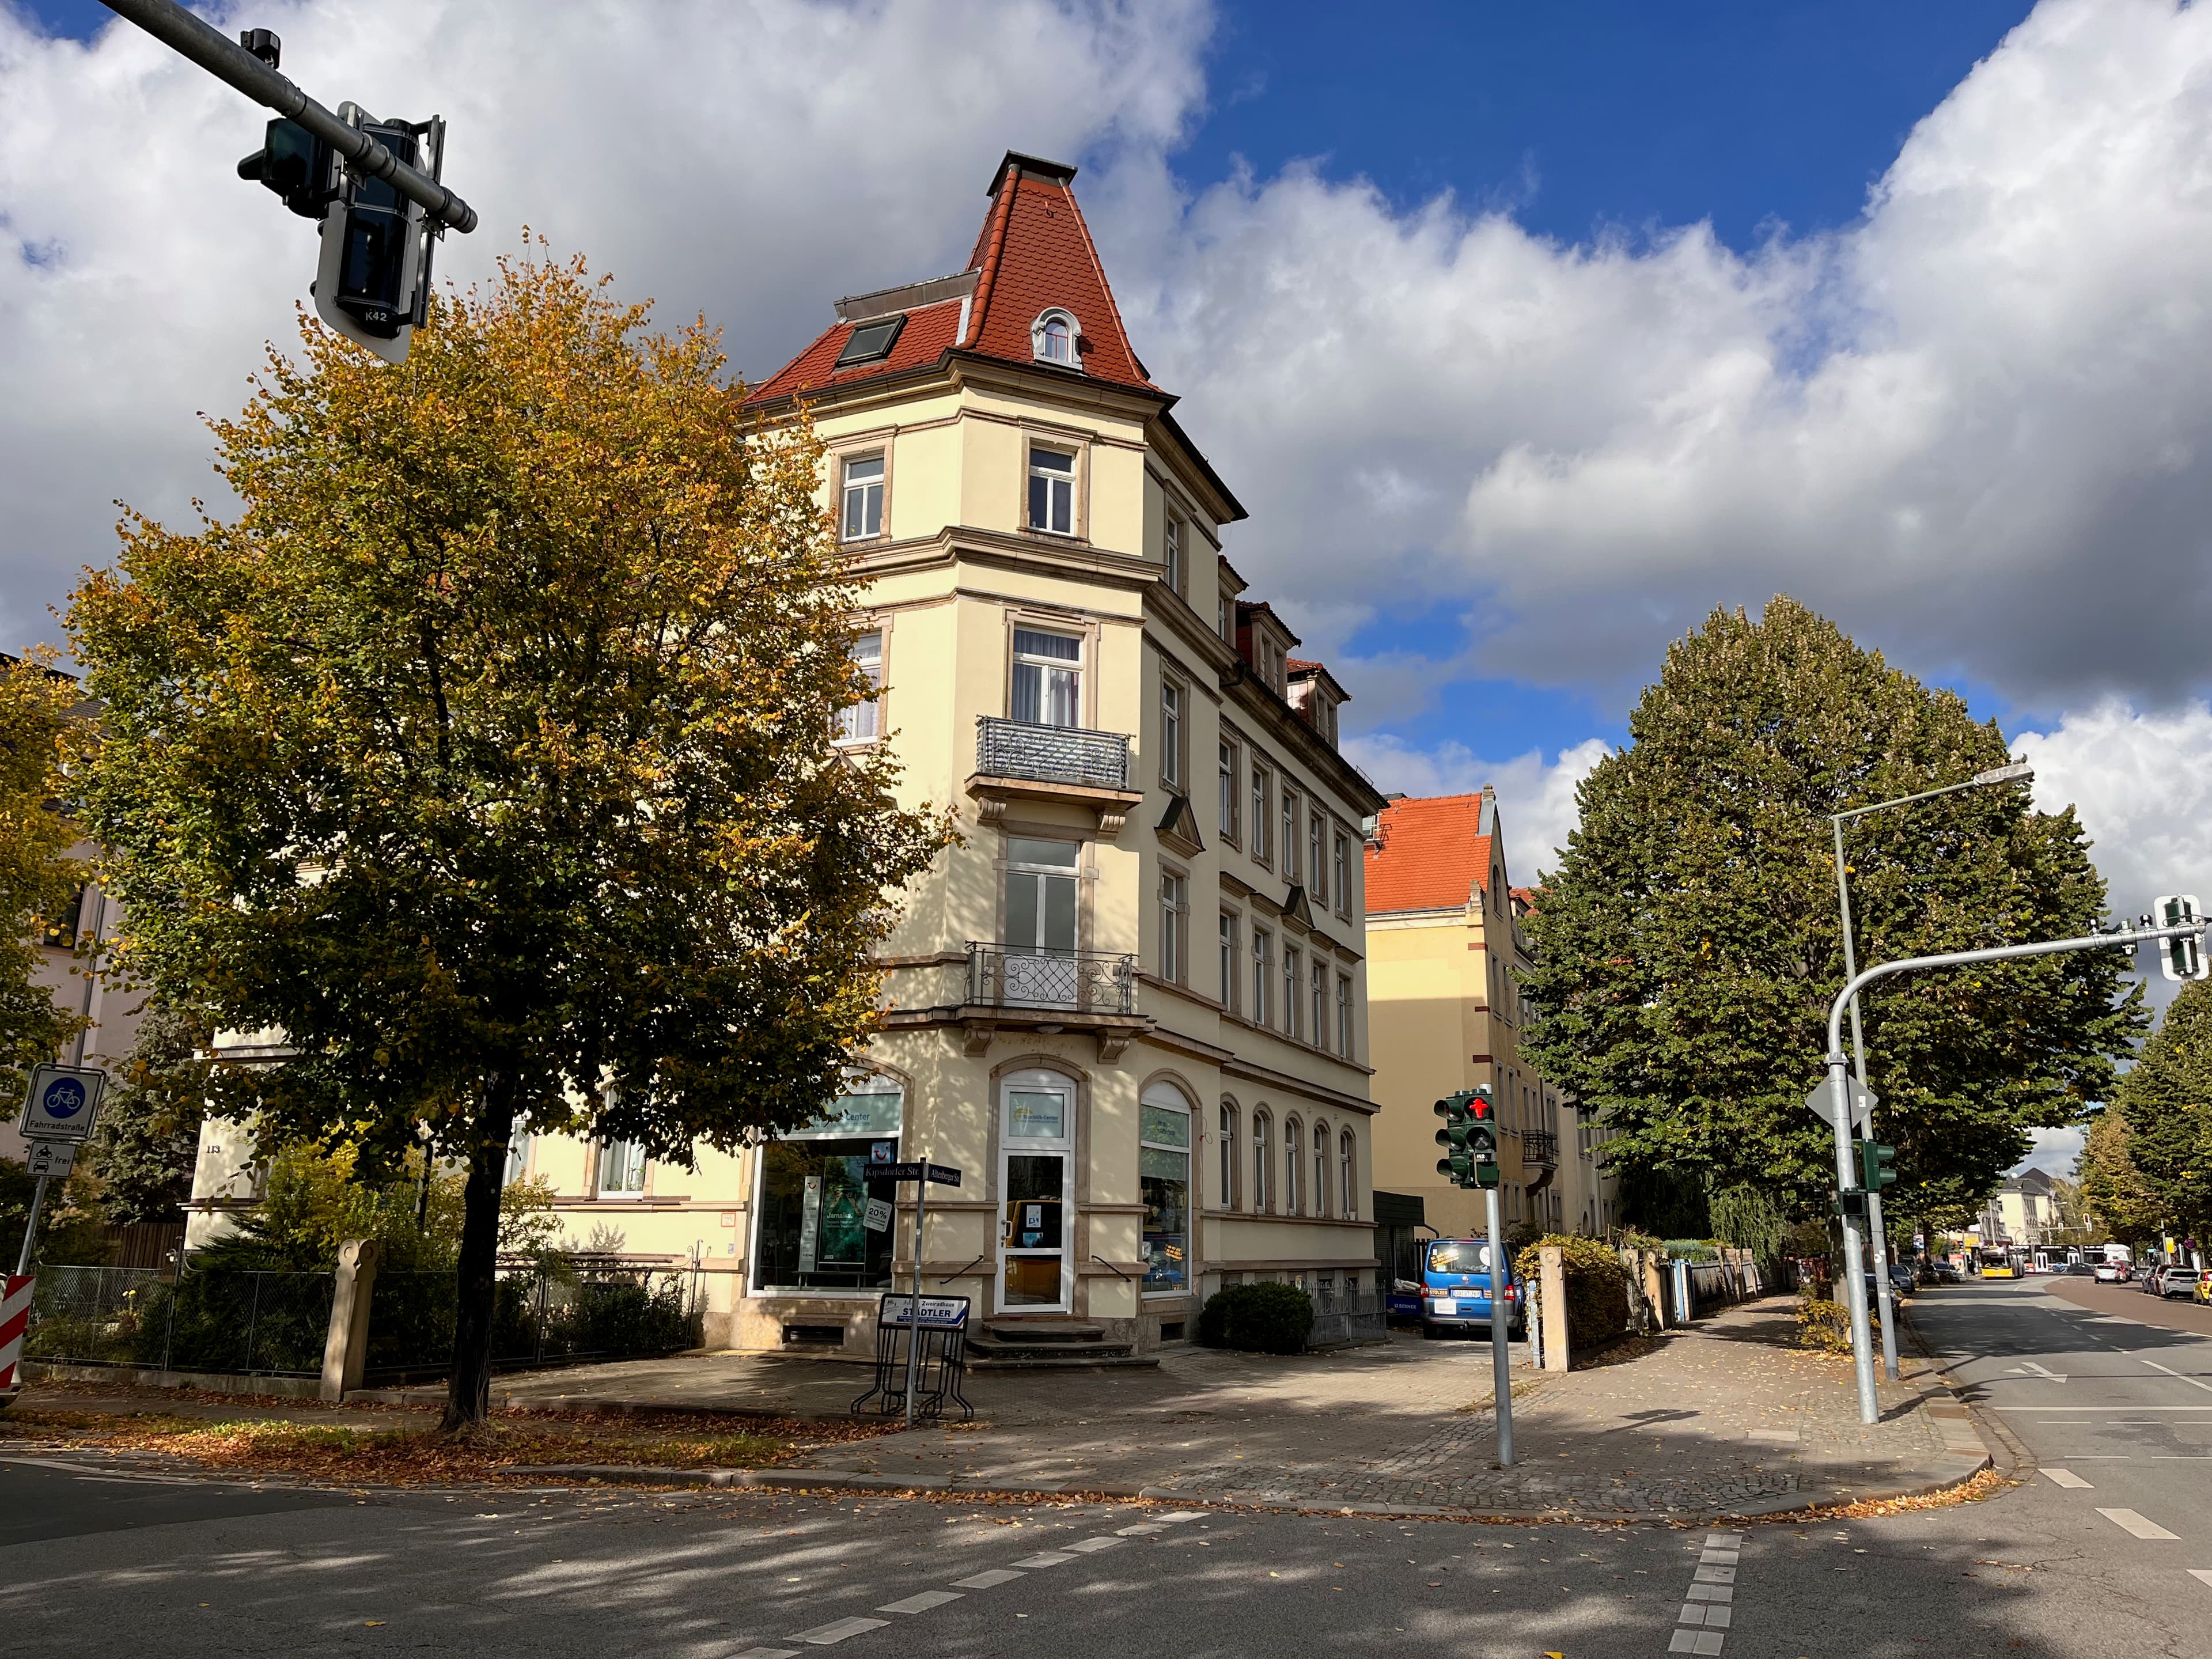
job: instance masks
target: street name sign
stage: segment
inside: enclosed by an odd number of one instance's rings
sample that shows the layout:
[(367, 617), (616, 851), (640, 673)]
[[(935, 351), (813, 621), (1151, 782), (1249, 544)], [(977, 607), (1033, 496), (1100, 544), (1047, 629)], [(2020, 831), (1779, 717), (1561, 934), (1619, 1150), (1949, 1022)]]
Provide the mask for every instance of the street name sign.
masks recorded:
[(106, 1073), (96, 1068), (71, 1067), (49, 1064), (35, 1067), (16, 1129), (28, 1139), (81, 1142), (89, 1137), (106, 1081)]
[(961, 1187), (963, 1171), (957, 1168), (922, 1161), (871, 1164), (866, 1171), (871, 1179), (887, 1179), (896, 1182), (927, 1182), (954, 1187)]

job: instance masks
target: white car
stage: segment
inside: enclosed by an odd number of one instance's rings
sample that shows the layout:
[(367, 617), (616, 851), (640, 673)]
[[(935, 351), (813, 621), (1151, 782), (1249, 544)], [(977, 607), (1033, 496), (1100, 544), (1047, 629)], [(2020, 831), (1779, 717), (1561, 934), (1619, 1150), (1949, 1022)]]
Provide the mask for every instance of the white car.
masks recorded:
[(2111, 1261), (2100, 1261), (2093, 1266), (2094, 1277), (2097, 1281), (2117, 1284), (2125, 1282), (2132, 1276), (2127, 1264)]

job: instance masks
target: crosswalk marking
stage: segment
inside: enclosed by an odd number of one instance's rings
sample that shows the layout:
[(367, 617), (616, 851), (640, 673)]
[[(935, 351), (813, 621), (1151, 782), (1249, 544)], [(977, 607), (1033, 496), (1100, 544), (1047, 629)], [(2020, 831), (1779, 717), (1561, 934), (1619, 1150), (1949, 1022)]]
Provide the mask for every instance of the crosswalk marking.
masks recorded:
[(2212, 1570), (2203, 1569), (2189, 1569), (2190, 1576), (2212, 1587)]
[(2046, 1468), (2041, 1472), (2057, 1486), (2071, 1490), (2092, 1490), (2092, 1485), (2069, 1469), (2062, 1468)]
[(2179, 1540), (2179, 1535), (2156, 1524), (2133, 1510), (2100, 1508), (2097, 1512), (2138, 1539), (2151, 1540)]

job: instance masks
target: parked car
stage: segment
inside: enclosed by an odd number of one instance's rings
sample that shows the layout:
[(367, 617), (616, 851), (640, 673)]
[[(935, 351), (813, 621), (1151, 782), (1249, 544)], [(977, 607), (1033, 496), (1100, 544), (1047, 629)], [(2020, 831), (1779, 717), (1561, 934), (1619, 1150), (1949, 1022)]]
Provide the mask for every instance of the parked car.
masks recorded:
[(2176, 1264), (2165, 1270), (2161, 1279), (2160, 1293), (2162, 1298), (2191, 1297), (2198, 1271), (2180, 1264)]
[(1964, 1274), (1958, 1265), (1948, 1261), (1938, 1261), (1933, 1264), (1932, 1271), (1935, 1280), (1940, 1284), (1955, 1284), (1963, 1282)]
[(2192, 1300), (2200, 1304), (2212, 1304), (2212, 1267), (2197, 1271), (2195, 1274), (2190, 1293)]
[[(1476, 1239), (1437, 1239), (1429, 1243), (1422, 1259), (1422, 1328), (1424, 1337), (1433, 1339), (1447, 1335), (1489, 1335), (1493, 1319), (1488, 1242)], [(1509, 1260), (1503, 1267), (1501, 1293), (1505, 1305), (1509, 1334), (1518, 1338), (1525, 1329), (1525, 1302)]]
[(1918, 1285), (1914, 1267), (1902, 1263), (1893, 1263), (1889, 1269), (1893, 1296), (1900, 1297), (1910, 1296)]
[(2129, 1265), (2124, 1262), (2111, 1261), (2102, 1261), (2093, 1265), (2093, 1275), (2098, 1282), (2118, 1284), (2127, 1282), (2132, 1276)]

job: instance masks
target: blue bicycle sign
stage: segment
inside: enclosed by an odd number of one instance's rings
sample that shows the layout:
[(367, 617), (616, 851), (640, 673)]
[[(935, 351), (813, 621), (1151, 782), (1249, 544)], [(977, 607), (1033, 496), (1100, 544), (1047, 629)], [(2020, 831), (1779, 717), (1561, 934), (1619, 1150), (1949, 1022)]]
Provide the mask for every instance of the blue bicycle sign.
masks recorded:
[(16, 1128), (32, 1141), (82, 1141), (91, 1133), (106, 1081), (105, 1073), (95, 1068), (45, 1065), (35, 1068)]

